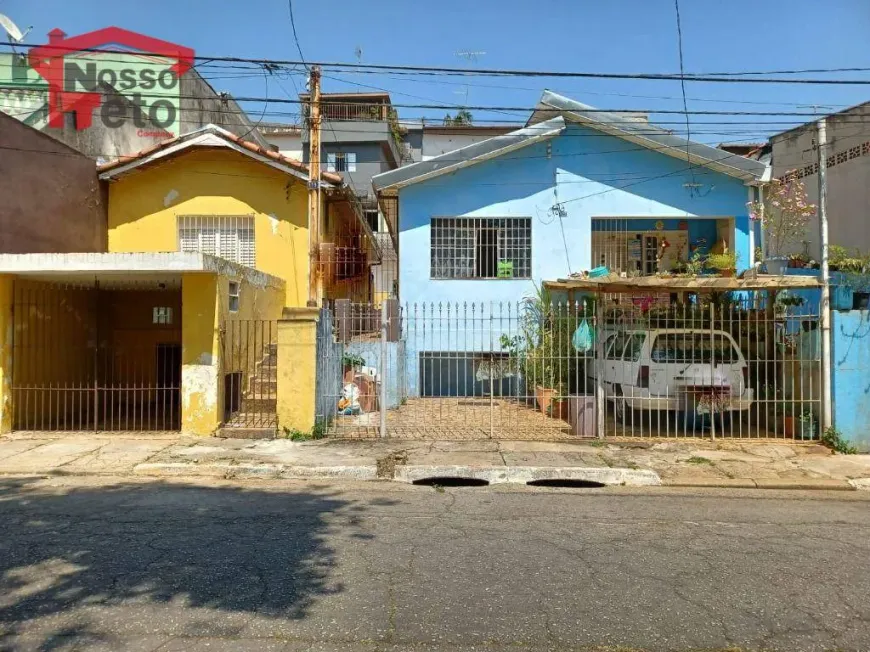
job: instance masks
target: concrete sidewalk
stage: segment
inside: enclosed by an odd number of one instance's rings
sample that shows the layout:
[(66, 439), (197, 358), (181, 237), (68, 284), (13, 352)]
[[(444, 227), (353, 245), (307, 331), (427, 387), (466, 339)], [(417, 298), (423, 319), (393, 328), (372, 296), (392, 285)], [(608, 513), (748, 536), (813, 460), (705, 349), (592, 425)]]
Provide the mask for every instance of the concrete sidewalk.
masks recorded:
[(819, 445), (805, 444), (691, 441), (613, 442), (448, 441), (422, 442), (391, 440), (326, 440), (306, 442), (283, 440), (259, 441), (142, 434), (47, 434), (7, 435), (0, 439), (0, 475), (40, 475), (57, 474), (245, 478), (346, 478), (360, 480), (388, 479), (409, 482), (429, 477), (472, 477), (496, 483), (560, 479), (585, 480), (611, 485), (655, 485), (717, 487), (821, 489), (870, 489), (870, 455), (838, 455)]

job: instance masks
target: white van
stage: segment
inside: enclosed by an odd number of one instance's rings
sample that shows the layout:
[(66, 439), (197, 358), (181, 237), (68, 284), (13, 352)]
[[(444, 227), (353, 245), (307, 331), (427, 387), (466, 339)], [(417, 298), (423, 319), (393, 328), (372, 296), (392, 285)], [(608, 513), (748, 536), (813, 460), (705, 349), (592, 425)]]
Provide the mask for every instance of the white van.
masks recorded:
[(748, 385), (748, 366), (742, 353), (729, 333), (719, 330), (666, 328), (648, 330), (632, 329), (601, 332), (604, 339), (604, 359), (594, 363), (595, 374), (602, 374), (607, 399), (614, 402), (617, 420), (622, 420), (626, 409), (653, 410), (680, 410), (680, 393), (690, 387), (694, 392), (715, 394), (719, 397), (717, 404), (722, 411), (746, 411), (753, 404), (754, 392)]

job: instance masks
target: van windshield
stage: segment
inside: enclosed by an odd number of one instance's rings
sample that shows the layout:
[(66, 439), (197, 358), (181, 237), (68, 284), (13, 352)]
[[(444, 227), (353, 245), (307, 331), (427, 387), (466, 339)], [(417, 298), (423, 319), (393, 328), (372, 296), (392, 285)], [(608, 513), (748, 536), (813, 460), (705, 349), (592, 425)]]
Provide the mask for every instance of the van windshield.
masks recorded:
[(712, 363), (732, 364), (740, 361), (739, 353), (729, 338), (722, 333), (669, 333), (657, 335), (651, 353), (652, 362), (665, 363)]

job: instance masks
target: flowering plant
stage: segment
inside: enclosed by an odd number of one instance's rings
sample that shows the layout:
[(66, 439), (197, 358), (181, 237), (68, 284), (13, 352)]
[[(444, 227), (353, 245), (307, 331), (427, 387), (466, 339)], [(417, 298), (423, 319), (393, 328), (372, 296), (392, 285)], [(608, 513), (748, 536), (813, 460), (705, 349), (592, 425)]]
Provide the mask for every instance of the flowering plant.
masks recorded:
[(772, 180), (767, 188), (763, 202), (756, 201), (748, 203), (751, 219), (762, 219), (767, 242), (768, 254), (775, 257), (784, 257), (794, 245), (802, 243), (811, 217), (816, 214), (816, 206), (807, 200), (806, 192), (803, 182), (792, 175), (788, 174), (781, 178)]

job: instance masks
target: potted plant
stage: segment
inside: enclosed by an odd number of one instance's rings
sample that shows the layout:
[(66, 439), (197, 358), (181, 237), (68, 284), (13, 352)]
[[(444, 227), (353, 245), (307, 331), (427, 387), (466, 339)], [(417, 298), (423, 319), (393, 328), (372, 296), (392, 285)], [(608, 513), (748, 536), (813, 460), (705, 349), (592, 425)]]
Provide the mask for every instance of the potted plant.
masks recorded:
[(352, 382), (356, 371), (365, 365), (365, 360), (362, 356), (345, 352), (342, 357), (343, 374), (344, 382)]
[(766, 190), (764, 201), (749, 202), (750, 217), (755, 220), (761, 220), (767, 242), (767, 254), (765, 264), (768, 274), (783, 274), (788, 262), (788, 254), (793, 252), (795, 245), (803, 242), (810, 219), (816, 213), (816, 206), (808, 202), (803, 182), (792, 174), (786, 174), (783, 178), (772, 180)]
[(808, 261), (807, 257), (801, 253), (793, 253), (788, 256), (788, 267), (794, 269), (801, 269), (805, 267)]
[(723, 277), (733, 277), (736, 272), (737, 257), (736, 253), (727, 251), (717, 254), (711, 254), (707, 257), (706, 264), (708, 268), (715, 270)]

